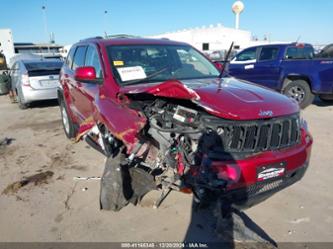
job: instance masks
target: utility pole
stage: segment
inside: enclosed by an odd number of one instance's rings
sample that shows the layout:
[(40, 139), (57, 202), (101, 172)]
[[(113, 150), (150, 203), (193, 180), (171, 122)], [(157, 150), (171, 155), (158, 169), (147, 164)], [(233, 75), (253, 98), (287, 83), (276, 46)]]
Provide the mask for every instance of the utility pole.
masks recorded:
[(106, 9), (104, 12), (104, 31), (105, 39), (107, 36), (107, 16), (108, 12)]
[(47, 40), (48, 47), (48, 51), (50, 54), (49, 40), (48, 42), (49, 37), (47, 23), (46, 8), (46, 6), (42, 6), (43, 19), (44, 25), (44, 30)]

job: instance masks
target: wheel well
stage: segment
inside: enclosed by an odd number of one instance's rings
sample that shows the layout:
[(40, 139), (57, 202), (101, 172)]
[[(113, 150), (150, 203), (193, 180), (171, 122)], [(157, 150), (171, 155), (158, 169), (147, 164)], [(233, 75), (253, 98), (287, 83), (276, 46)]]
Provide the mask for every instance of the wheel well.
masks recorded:
[(312, 93), (312, 88), (310, 79), (306, 76), (302, 75), (289, 75), (284, 79), (283, 84), (281, 91), (283, 92), (287, 85), (293, 81), (300, 80), (304, 80), (309, 86)]

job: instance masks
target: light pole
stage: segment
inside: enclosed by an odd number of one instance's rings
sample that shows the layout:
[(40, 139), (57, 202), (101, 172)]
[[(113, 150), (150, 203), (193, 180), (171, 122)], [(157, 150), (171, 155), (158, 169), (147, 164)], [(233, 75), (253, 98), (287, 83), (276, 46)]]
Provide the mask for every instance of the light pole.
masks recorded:
[[(49, 43), (48, 41), (49, 37), (47, 23), (46, 8), (46, 6), (42, 6), (43, 19), (44, 25), (44, 30), (47, 40), (46, 39), (47, 43)], [(50, 52), (50, 48), (48, 44), (48, 52)]]
[(107, 36), (107, 16), (108, 12), (106, 9), (104, 12), (104, 34), (106, 38)]

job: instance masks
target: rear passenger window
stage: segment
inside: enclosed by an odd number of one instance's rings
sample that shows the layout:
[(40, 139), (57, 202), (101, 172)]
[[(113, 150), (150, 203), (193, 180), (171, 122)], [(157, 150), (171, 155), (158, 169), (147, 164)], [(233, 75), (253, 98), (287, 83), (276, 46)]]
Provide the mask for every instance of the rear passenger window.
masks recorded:
[(273, 60), (277, 59), (277, 57), (279, 49), (275, 47), (262, 47), (259, 58), (259, 61), (269, 60)]
[(292, 47), (288, 47), (287, 49), (285, 58), (288, 59), (309, 59), (313, 58), (314, 53), (314, 49), (310, 46), (306, 46), (302, 47), (303, 46), (296, 47), (298, 46), (294, 46)]
[(75, 48), (71, 48), (67, 56), (66, 63), (70, 69), (72, 66), (73, 61), (73, 57), (75, 50)]
[(99, 56), (95, 47), (91, 46), (89, 46), (87, 50), (85, 62), (85, 66), (90, 66), (94, 67), (96, 72), (96, 76), (98, 79), (103, 78), (102, 70), (101, 65), (99, 60)]
[(255, 60), (256, 58), (256, 48), (250, 48), (248, 49), (247, 49), (237, 55), (236, 60), (237, 61), (242, 61)]
[(86, 46), (79, 46), (76, 50), (75, 55), (74, 53), (74, 58), (72, 68), (74, 70), (79, 67), (80, 67), (84, 66), (85, 58), (85, 56), (87, 48)]

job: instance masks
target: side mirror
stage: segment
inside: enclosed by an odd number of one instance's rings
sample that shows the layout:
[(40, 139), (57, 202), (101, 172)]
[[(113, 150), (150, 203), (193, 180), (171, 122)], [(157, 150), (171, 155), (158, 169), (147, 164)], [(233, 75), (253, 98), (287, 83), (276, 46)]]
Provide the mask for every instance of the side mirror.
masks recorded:
[(94, 67), (88, 66), (83, 66), (85, 67), (80, 67), (76, 68), (74, 76), (75, 80), (83, 82), (92, 83), (99, 83), (99, 81), (96, 76), (96, 72)]
[(223, 63), (219, 62), (215, 61), (217, 62), (214, 62), (215, 67), (217, 68), (219, 72), (221, 72), (224, 66)]

